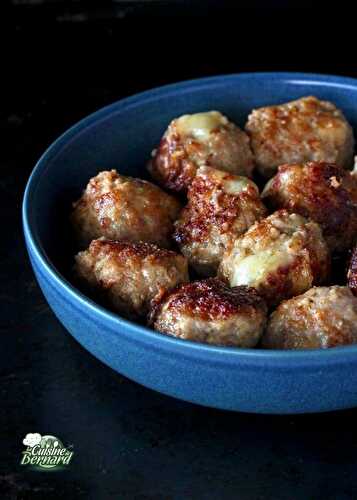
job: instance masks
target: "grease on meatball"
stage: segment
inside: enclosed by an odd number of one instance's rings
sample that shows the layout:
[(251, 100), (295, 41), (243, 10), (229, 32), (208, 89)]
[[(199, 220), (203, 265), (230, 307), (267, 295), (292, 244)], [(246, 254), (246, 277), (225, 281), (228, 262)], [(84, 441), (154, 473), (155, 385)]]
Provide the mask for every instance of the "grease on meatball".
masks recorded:
[(281, 303), (275, 311), (271, 314), (266, 331), (262, 340), (262, 347), (270, 349), (294, 349), (327, 348), (357, 343), (357, 299), (347, 287), (339, 286), (315, 287), (303, 294)]
[(90, 180), (81, 198), (74, 204), (71, 218), (74, 229), (77, 235), (79, 243), (83, 249), (93, 240), (102, 236), (110, 239), (137, 242), (142, 241), (156, 244), (165, 248), (170, 246), (170, 241), (173, 230), (173, 223), (179, 213), (180, 205), (176, 199), (151, 183), (143, 180), (122, 176), (115, 170), (101, 172)]
[(253, 156), (250, 148), (249, 139), (246, 133), (232, 123), (223, 115), (216, 111), (188, 115), (184, 115), (172, 121), (165, 133), (157, 149), (153, 151), (151, 160), (148, 165), (148, 169), (155, 180), (165, 188), (179, 192), (185, 192), (195, 176), (198, 166), (209, 166), (238, 175), (251, 176), (254, 166)]
[(287, 163), (298, 163), (310, 161), (319, 161), (334, 162), (348, 169), (352, 164), (354, 144), (353, 131), (343, 114), (333, 103), (326, 101), (321, 101), (315, 97), (310, 96), (280, 105), (264, 107), (252, 111), (248, 118), (246, 130), (249, 134), (257, 168), (264, 177), (271, 177), (275, 172), (278, 166)]
[(145, 317), (148, 312), (150, 303), (153, 299), (178, 285), (189, 281), (187, 261), (185, 257), (169, 250), (158, 248), (155, 244), (141, 243), (131, 243), (99, 239), (93, 241), (87, 250), (78, 253), (75, 259), (75, 271), (78, 277), (92, 289), (97, 291), (106, 298), (111, 306), (125, 317), (134, 318)]
[(304, 292), (316, 284), (322, 284), (329, 277), (330, 263), (330, 254), (319, 225), (297, 214), (291, 214), (285, 210), (280, 210), (261, 221), (254, 224), (246, 233), (235, 240), (231, 249), (226, 252), (219, 267), (218, 276), (227, 279), (231, 286), (244, 285), (255, 287), (266, 300), (269, 306), (273, 306), (285, 299)]
[(154, 307), (151, 316), (151, 323), (157, 331), (169, 335), (183, 339), (219, 345), (242, 347), (254, 347), (260, 339), (266, 323), (266, 304), (254, 289), (243, 286), (230, 288), (224, 283), (216, 278), (211, 278), (206, 280), (198, 281), (180, 286), (165, 295)]
[(305, 164), (280, 165), (278, 172), (267, 184), (262, 193), (262, 198), (273, 208), (285, 208), (289, 211), (309, 217), (320, 224), (325, 238), (331, 251), (341, 252), (351, 247), (356, 240), (357, 232), (357, 177), (337, 165), (324, 162), (309, 162)]
[(188, 191), (188, 204), (182, 211), (178, 220), (175, 224), (175, 229), (174, 237), (182, 252), (188, 259), (190, 264), (199, 275), (206, 276), (215, 275), (224, 252), (232, 243), (235, 238), (246, 231), (254, 222), (266, 216), (266, 209), (260, 199), (258, 187), (248, 178), (234, 175), (209, 167), (200, 167)]

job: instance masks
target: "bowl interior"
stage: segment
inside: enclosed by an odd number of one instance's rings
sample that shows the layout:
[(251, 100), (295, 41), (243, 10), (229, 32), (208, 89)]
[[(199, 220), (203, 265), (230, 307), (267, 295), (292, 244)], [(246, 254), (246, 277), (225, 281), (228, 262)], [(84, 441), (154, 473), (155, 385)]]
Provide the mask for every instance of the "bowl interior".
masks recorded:
[(145, 167), (151, 151), (157, 144), (171, 119), (182, 114), (215, 109), (222, 112), (243, 128), (248, 113), (255, 107), (283, 102), (308, 95), (314, 95), (321, 99), (331, 100), (342, 109), (352, 126), (357, 130), (357, 84), (353, 80), (331, 77), (295, 74), (248, 74), (199, 80), (165, 87), (144, 93), (111, 105), (83, 120), (60, 138), (42, 157), (31, 179), (27, 207), (29, 225), (33, 235), (48, 258), (65, 278), (69, 279), (74, 255), (77, 250), (73, 245), (68, 217), (71, 209), (71, 203), (78, 198), (89, 179), (100, 171), (113, 168), (126, 175), (148, 178)]

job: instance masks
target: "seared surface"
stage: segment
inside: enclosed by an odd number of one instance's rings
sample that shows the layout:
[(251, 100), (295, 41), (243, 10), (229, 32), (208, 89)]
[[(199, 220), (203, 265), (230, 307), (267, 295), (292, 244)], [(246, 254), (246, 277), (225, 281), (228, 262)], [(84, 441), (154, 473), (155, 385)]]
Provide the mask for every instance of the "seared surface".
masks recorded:
[(261, 196), (272, 208), (285, 208), (290, 211), (309, 217), (320, 224), (325, 238), (331, 250), (341, 252), (352, 246), (356, 239), (357, 231), (357, 177), (334, 164), (322, 162), (309, 162), (305, 164), (291, 164), (279, 166), (278, 172), (267, 184)]
[(181, 250), (197, 273), (206, 276), (215, 274), (226, 249), (230, 247), (235, 238), (245, 232), (254, 222), (263, 218), (267, 213), (266, 209), (260, 199), (257, 186), (247, 178), (237, 176), (209, 167), (200, 167), (188, 191), (188, 204), (182, 211), (178, 220), (175, 224), (175, 229), (174, 237)]
[(332, 286), (330, 287), (315, 287), (303, 294), (281, 303), (277, 309), (272, 314), (262, 341), (263, 347), (271, 349), (327, 348), (357, 343), (357, 299), (347, 287)]
[(254, 347), (261, 337), (266, 321), (266, 304), (254, 289), (245, 286), (230, 288), (223, 282), (215, 277), (179, 286), (172, 291), (167, 293), (162, 299), (155, 304), (151, 316), (151, 322), (155, 329), (163, 333), (183, 339), (221, 345), (241, 347)]
[(173, 229), (173, 222), (177, 217), (180, 207), (177, 200), (153, 184), (143, 180), (119, 175), (116, 170), (102, 172), (90, 180), (81, 198), (73, 205), (72, 223), (81, 247), (85, 248), (92, 240), (103, 236), (109, 239), (137, 242), (142, 241), (152, 243), (165, 247), (170, 247), (170, 240)]
[(320, 161), (335, 162), (343, 167), (351, 167), (352, 163), (354, 142), (352, 129), (342, 113), (333, 103), (326, 101), (321, 101), (315, 97), (310, 96), (276, 106), (263, 107), (252, 111), (248, 118), (246, 129), (250, 137), (257, 167), (260, 173), (265, 177), (272, 177), (279, 165), (287, 163), (297, 163), (309, 161)]
[(144, 317), (147, 313), (152, 299), (177, 285), (188, 281), (187, 261), (183, 256), (169, 250), (159, 249), (156, 245), (144, 243), (129, 243), (99, 239), (92, 242), (87, 250), (79, 253), (76, 257), (75, 270), (80, 279), (93, 289), (103, 294), (113, 308), (121, 314), (128, 318)]

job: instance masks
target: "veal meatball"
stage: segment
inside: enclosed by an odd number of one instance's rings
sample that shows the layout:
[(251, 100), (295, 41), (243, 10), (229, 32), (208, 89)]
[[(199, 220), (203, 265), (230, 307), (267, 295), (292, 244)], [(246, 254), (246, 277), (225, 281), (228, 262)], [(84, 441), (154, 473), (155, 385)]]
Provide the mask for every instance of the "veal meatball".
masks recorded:
[(206, 280), (191, 283), (179, 286), (164, 296), (161, 301), (156, 304), (151, 315), (151, 322), (155, 329), (165, 334), (183, 339), (219, 345), (242, 347), (254, 347), (260, 339), (266, 323), (266, 304), (253, 288), (242, 286), (230, 288), (216, 278), (211, 278)]
[(325, 238), (331, 251), (341, 252), (352, 246), (357, 237), (357, 177), (337, 165), (323, 162), (310, 162), (305, 164), (294, 164), (280, 166), (278, 172), (267, 184), (262, 194), (262, 198), (273, 208), (285, 208), (289, 211), (303, 215), (312, 219), (320, 224)]
[(298, 163), (310, 161), (321, 161), (334, 162), (345, 168), (352, 166), (354, 142), (352, 129), (341, 111), (333, 103), (326, 101), (321, 101), (314, 97), (304, 97), (294, 101), (279, 105), (260, 108), (252, 111), (248, 118), (246, 130), (249, 134), (257, 168), (264, 177), (268, 178), (273, 175), (279, 165), (287, 163)]
[(272, 314), (269, 320), (267, 328), (262, 340), (262, 347), (270, 349), (294, 349), (327, 348), (357, 343), (357, 299), (347, 287), (339, 286), (315, 287), (303, 294), (283, 302), (279, 306)]
[(246, 233), (235, 240), (231, 249), (226, 252), (219, 267), (218, 276), (227, 279), (231, 286), (244, 285), (255, 287), (266, 300), (269, 306), (273, 306), (285, 299), (304, 292), (316, 284), (323, 283), (329, 275), (330, 263), (330, 254), (319, 225), (297, 214), (291, 214), (285, 210), (280, 210), (263, 220), (254, 224)]
[(157, 149), (153, 151), (151, 160), (148, 165), (148, 169), (155, 180), (164, 187), (171, 190), (185, 192), (196, 174), (197, 168), (206, 165), (238, 175), (251, 176), (254, 166), (253, 158), (247, 134), (231, 122), (227, 118), (217, 111), (184, 115), (172, 121), (165, 133)]
[(188, 191), (188, 204), (182, 211), (178, 220), (175, 224), (176, 229), (174, 234), (174, 238), (178, 244), (182, 253), (188, 258), (189, 262), (198, 274), (205, 276), (215, 275), (224, 252), (232, 243), (235, 238), (243, 233), (256, 221), (266, 216), (266, 209), (259, 198), (259, 191), (256, 185), (246, 177), (237, 176), (209, 167), (200, 167)]
[(102, 236), (111, 239), (135, 242), (143, 241), (156, 244), (163, 247), (169, 247), (174, 222), (180, 210), (180, 205), (176, 199), (151, 183), (138, 179), (120, 175), (114, 170), (102, 172), (90, 180), (81, 198), (75, 203), (71, 218), (74, 229), (77, 235), (79, 243), (83, 249), (93, 240)]
[(353, 249), (349, 263), (348, 271), (347, 276), (347, 283), (353, 294), (357, 296), (357, 246)]
[(141, 243), (130, 243), (101, 239), (92, 241), (87, 250), (78, 253), (75, 259), (75, 271), (80, 280), (106, 299), (113, 308), (124, 316), (131, 318), (137, 318), (146, 316), (151, 302), (154, 298), (179, 284), (189, 281), (186, 258), (172, 251), (158, 248), (155, 244)]

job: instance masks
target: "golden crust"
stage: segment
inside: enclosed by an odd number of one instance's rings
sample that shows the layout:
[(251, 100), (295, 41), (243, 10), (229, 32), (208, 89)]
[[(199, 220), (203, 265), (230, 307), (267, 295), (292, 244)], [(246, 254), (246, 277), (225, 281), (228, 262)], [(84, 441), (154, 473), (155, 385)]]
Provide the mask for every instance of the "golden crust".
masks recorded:
[(197, 273), (206, 276), (216, 274), (217, 269), (225, 250), (230, 247), (235, 238), (246, 231), (254, 222), (266, 216), (267, 211), (260, 199), (258, 189), (254, 183), (245, 177), (240, 177), (209, 167), (200, 167), (188, 191), (188, 204), (182, 211), (179, 218), (175, 224), (174, 238), (181, 250)]
[(231, 249), (226, 252), (219, 268), (218, 275), (228, 280), (231, 286), (242, 285), (254, 286), (266, 300), (269, 306), (274, 306), (284, 299), (288, 298), (303, 292), (315, 285), (324, 283), (329, 276), (330, 266), (330, 254), (322, 235), (320, 227), (314, 222), (309, 221), (300, 215), (292, 214), (285, 210), (280, 210), (263, 220), (254, 224), (246, 233), (235, 240)]
[(348, 168), (352, 165), (354, 142), (352, 129), (342, 113), (334, 104), (326, 101), (321, 101), (311, 96), (276, 106), (263, 107), (252, 111), (249, 117), (245, 128), (251, 139), (251, 143), (257, 167), (261, 174), (265, 177), (271, 177), (275, 172), (278, 166), (287, 163), (300, 163), (308, 161), (318, 161), (335, 162), (343, 167)]
[(198, 138), (186, 131), (181, 131), (180, 121), (183, 117), (173, 120), (166, 131), (157, 149), (153, 151), (153, 156), (148, 165), (148, 169), (154, 179), (162, 186), (167, 189), (179, 192), (186, 192), (196, 174), (197, 168), (206, 165), (238, 175), (243, 175), (251, 177), (254, 166), (254, 162), (247, 134), (238, 127), (227, 120), (224, 116), (217, 112), (211, 112), (220, 115), (220, 124), (214, 128), (203, 138)]
[(320, 224), (325, 238), (331, 251), (341, 252), (351, 247), (356, 240), (357, 232), (357, 177), (334, 164), (323, 162), (309, 162), (305, 164), (291, 164), (279, 166), (278, 172), (267, 184), (261, 196), (272, 208), (284, 208), (291, 212), (297, 213), (310, 218)]
[(333, 286), (331, 287), (315, 287), (303, 294), (281, 303), (275, 311), (271, 314), (266, 331), (262, 340), (262, 347), (271, 349), (329, 348), (337, 346), (357, 343), (357, 299), (347, 287)]
[(252, 347), (256, 345), (262, 334), (266, 321), (266, 304), (254, 289), (245, 286), (230, 288), (223, 282), (215, 277), (205, 280), (199, 281), (179, 286), (167, 293), (157, 301), (152, 310), (150, 323), (160, 332), (184, 339), (222, 345), (228, 345)]
[(78, 254), (75, 258), (75, 271), (78, 277), (91, 288), (98, 291), (104, 296), (114, 309), (129, 318), (144, 317), (148, 312), (150, 303), (153, 299), (178, 285), (189, 281), (187, 259), (172, 251), (158, 248), (155, 244), (141, 243), (132, 243), (107, 240), (103, 238), (92, 241), (88, 249)]
[(169, 247), (171, 242), (170, 238), (173, 230), (173, 221), (176, 219), (181, 206), (176, 199), (163, 191), (158, 187), (149, 182), (119, 175), (115, 170), (101, 172), (90, 180), (81, 198), (74, 203), (71, 220), (79, 242), (83, 249), (94, 239), (103, 236), (107, 238), (135, 242), (143, 241), (157, 244), (164, 247)]

